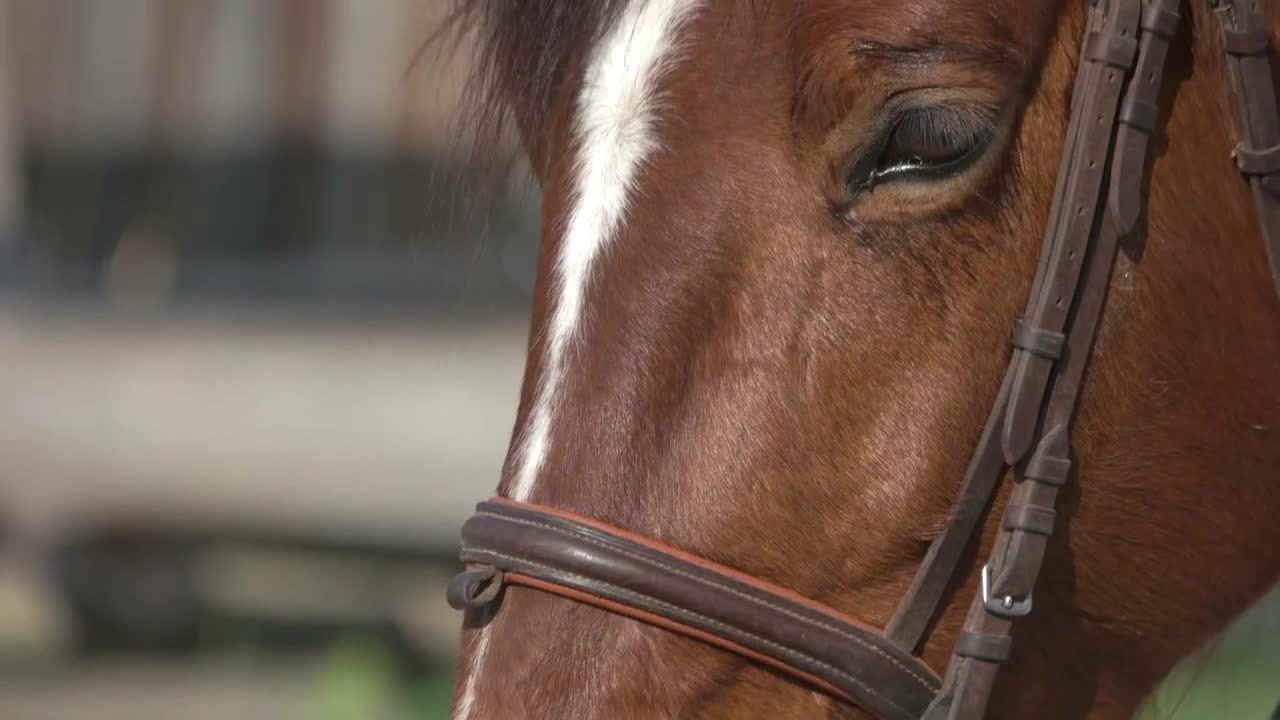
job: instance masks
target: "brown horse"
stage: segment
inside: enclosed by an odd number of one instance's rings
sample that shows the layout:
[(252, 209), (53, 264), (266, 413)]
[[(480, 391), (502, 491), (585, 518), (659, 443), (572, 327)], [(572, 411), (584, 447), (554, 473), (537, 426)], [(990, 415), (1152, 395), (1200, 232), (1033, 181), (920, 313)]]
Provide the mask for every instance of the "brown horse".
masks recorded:
[[(543, 194), (542, 236), (524, 390), (498, 495), (573, 513), (671, 545), (884, 627), (955, 507), (956, 494), (1009, 362), (1009, 330), (1027, 302), (1066, 140), (1088, 4), (1077, 0), (522, 0), (459, 0), (455, 22), (480, 40), (480, 136), (492, 139), (500, 121), (513, 121)], [(1124, 239), (1075, 419), (1072, 481), (1063, 488), (1031, 615), (1020, 623), (989, 707), (997, 717), (1126, 718), (1176, 661), (1205, 642), (1280, 578), (1280, 309), (1248, 187), (1231, 161), (1235, 107), (1210, 2), (1191, 2), (1168, 49), (1144, 227)], [(552, 593), (508, 586), (498, 604), (467, 612), (453, 720), (533, 718), (861, 718), (863, 710), (724, 649)], [(932, 668), (946, 667), (1000, 524), (993, 511), (968, 549), (917, 654)], [(1280, 2), (1268, 3), (1271, 54), (1280, 37)], [(1011, 491), (1007, 479), (993, 506), (1003, 507)]]

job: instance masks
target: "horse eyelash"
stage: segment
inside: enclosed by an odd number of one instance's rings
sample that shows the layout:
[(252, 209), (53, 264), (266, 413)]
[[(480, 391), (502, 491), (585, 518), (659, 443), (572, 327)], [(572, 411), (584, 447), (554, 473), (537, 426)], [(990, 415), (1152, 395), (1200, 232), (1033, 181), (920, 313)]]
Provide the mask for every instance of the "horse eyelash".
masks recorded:
[(930, 108), (907, 111), (894, 124), (889, 132), (894, 133), (906, 129), (920, 136), (934, 138), (949, 144), (963, 145), (995, 132), (997, 113), (986, 108), (952, 105), (944, 105)]

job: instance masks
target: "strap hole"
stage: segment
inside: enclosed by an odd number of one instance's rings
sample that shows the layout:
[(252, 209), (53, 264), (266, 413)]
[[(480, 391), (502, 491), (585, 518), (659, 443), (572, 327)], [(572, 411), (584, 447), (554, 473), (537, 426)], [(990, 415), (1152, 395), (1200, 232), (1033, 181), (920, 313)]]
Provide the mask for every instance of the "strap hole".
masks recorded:
[(1056, 307), (1061, 308), (1063, 307), (1063, 298), (1060, 296), (1056, 298), (1055, 303)]
[(1090, 160), (1089, 163), (1089, 168), (1096, 168), (1097, 162), (1096, 164), (1096, 160)]
[(1069, 252), (1067, 256), (1069, 260), (1074, 260), (1076, 254), (1074, 250), (1073, 250)]
[[(1079, 216), (1083, 216), (1085, 211), (1085, 210), (1084, 206), (1079, 206), (1077, 209), (1077, 215)], [(1093, 164), (1092, 162), (1091, 165)]]

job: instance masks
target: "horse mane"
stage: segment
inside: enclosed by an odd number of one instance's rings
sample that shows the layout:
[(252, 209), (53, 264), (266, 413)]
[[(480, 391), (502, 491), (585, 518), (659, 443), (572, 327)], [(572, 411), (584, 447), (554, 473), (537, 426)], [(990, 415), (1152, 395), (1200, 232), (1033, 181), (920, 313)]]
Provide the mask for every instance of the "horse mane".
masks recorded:
[(590, 47), (630, 0), (524, 0), (496, 2), (492, 0), (455, 0), (434, 39), (447, 41), (451, 53), (466, 45), (474, 52), (469, 78), (463, 93), (459, 127), (465, 139), (470, 141), (477, 160), (494, 160), (493, 153), (509, 145), (504, 142), (512, 128), (519, 128), (525, 138), (537, 138), (548, 118), (557, 85), (564, 82), (574, 57)]

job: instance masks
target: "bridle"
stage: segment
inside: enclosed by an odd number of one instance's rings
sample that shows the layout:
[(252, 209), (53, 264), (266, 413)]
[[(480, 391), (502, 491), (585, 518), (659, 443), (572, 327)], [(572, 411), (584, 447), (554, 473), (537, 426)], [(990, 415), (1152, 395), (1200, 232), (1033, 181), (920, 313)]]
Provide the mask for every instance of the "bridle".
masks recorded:
[[(886, 719), (970, 720), (984, 715), (1000, 664), (1009, 657), (1011, 623), (1032, 610), (1033, 589), (1054, 527), (1056, 497), (1072, 476), (1071, 427), (1121, 239), (1133, 236), (1145, 210), (1150, 139), (1159, 124), (1158, 98), (1167, 51), (1179, 25), (1179, 0), (1092, 0), (1075, 83), (1069, 128), (1039, 262), (1026, 311), (1012, 331), (1009, 367), (965, 474), (950, 522), (934, 541), (887, 626), (881, 631), (789, 590), (631, 532), (558, 509), (498, 497), (481, 504), (462, 529), (462, 558), (470, 567), (450, 584), (449, 601), (456, 609), (485, 607), (496, 600), (505, 584), (525, 586), (631, 617), (711, 644), (769, 666)], [(1251, 187), (1273, 277), (1280, 289), (1280, 119), (1268, 57), (1268, 38), (1258, 0), (1211, 0), (1238, 108), (1235, 162)], [(1013, 486), (993, 547), (944, 676), (940, 677), (915, 655), (1008, 467), (1013, 470)]]
[[(1179, 24), (1178, 0), (1091, 0), (1072, 101), (1071, 119), (1040, 258), (1026, 311), (1011, 333), (1011, 361), (967, 470), (949, 523), (934, 542), (883, 632), (788, 590), (639, 535), (555, 508), (497, 498), (481, 504), (464, 526), (462, 558), (470, 567), (450, 584), (449, 599), (454, 608), (483, 607), (496, 600), (504, 584), (534, 588), (669, 629), (758, 661), (886, 718), (972, 719), (984, 715), (999, 666), (1009, 656), (1011, 623), (1032, 610), (1033, 587), (1054, 529), (1056, 496), (1071, 477), (1071, 427), (1121, 239), (1133, 236), (1145, 210), (1149, 143), (1159, 121), (1158, 98), (1166, 56)], [(1212, 0), (1239, 113), (1235, 162), (1251, 187), (1274, 280), (1280, 289), (1280, 114), (1273, 88), (1264, 18), (1255, 0)], [(1014, 483), (992, 550), (943, 678), (914, 655), (939, 609), (967, 545), (978, 530), (1007, 467), (1013, 470)]]

